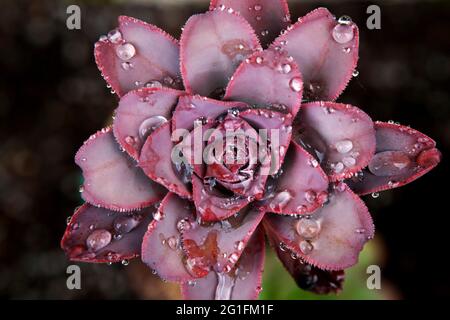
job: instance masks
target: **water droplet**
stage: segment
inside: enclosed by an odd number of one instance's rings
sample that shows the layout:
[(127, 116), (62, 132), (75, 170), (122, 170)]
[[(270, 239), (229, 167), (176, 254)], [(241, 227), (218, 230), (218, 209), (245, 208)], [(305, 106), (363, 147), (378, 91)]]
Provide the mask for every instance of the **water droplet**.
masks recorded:
[(94, 231), (87, 237), (86, 242), (87, 247), (91, 250), (95, 252), (100, 250), (105, 247), (111, 242), (112, 238), (112, 236), (110, 232), (104, 229), (99, 229)]
[(364, 228), (359, 228), (354, 231), (359, 234), (364, 234), (366, 231), (366, 229)]
[(134, 57), (136, 53), (136, 50), (134, 46), (130, 43), (125, 43), (116, 47), (116, 53), (118, 57), (122, 60), (128, 60)]
[(172, 236), (170, 237), (166, 240), (166, 242), (170, 249), (175, 250), (177, 249), (178, 243), (178, 239), (176, 237)]
[(132, 63), (128, 62), (123, 62), (121, 65), (122, 69), (126, 71), (127, 71), (133, 68), (133, 67)]
[(163, 218), (163, 214), (160, 210), (156, 210), (153, 214), (153, 218), (158, 221), (161, 221)]
[(126, 136), (124, 140), (126, 144), (133, 146), (136, 142), (135, 137), (131, 136)]
[(261, 33), (262, 36), (266, 36), (270, 33), (269, 32), (268, 30), (265, 30), (261, 31)]
[(292, 68), (290, 64), (286, 63), (287, 64), (282, 64), (281, 67), (281, 72), (285, 74), (287, 74), (291, 72)]
[(353, 77), (358, 77), (359, 75), (359, 71), (358, 70), (354, 70), (352, 74)]
[(394, 176), (399, 175), (406, 171), (410, 167), (412, 163), (410, 157), (405, 152), (399, 151), (383, 151), (385, 152), (380, 152), (374, 155), (368, 167), (371, 173), (377, 176)]
[(255, 58), (255, 60), (257, 64), (262, 64), (264, 60), (263, 57), (259, 56)]
[(163, 86), (160, 82), (156, 80), (153, 80), (148, 82), (145, 84), (146, 89), (147, 88), (162, 88)]
[(68, 216), (66, 220), (66, 224), (69, 225), (71, 221), (72, 217), (73, 216)]
[(299, 244), (300, 249), (302, 253), (306, 255), (312, 252), (313, 248), (313, 246), (310, 242), (306, 240), (302, 240)]
[(292, 196), (290, 192), (286, 190), (284, 191), (282, 191), (276, 194), (270, 203), (269, 207), (273, 210), (281, 211), (289, 202), (292, 198)]
[(128, 266), (129, 264), (129, 260), (125, 259), (124, 258), (121, 262), (122, 265), (124, 266)]
[(319, 163), (315, 158), (311, 158), (309, 161), (310, 166), (314, 167), (314, 168), (318, 167)]
[(229, 260), (228, 258), (229, 263), (234, 265), (238, 260), (239, 257), (237, 253), (232, 253), (229, 258)]
[(254, 18), (258, 21), (261, 21), (262, 19), (262, 17), (258, 15)]
[(331, 166), (335, 173), (339, 173), (343, 171), (344, 169), (344, 164), (342, 162), (338, 162), (336, 163)]
[(310, 203), (314, 203), (316, 199), (316, 194), (313, 190), (309, 190), (305, 192), (305, 197), (306, 201)]
[(337, 151), (342, 154), (350, 152), (353, 148), (353, 144), (351, 140), (344, 140), (337, 142), (335, 145)]
[(342, 49), (343, 52), (348, 54), (349, 53), (351, 52), (351, 48), (350, 47), (346, 47)]
[(114, 221), (114, 228), (117, 232), (121, 234), (123, 233), (127, 233), (131, 231), (137, 227), (141, 221), (141, 216), (137, 215), (126, 216), (124, 215), (117, 217)]
[(178, 231), (181, 233), (190, 229), (191, 227), (191, 226), (190, 222), (186, 219), (182, 219), (178, 221), (177, 226)]
[(381, 195), (377, 192), (375, 192), (371, 194), (372, 198), (377, 198)]
[(218, 282), (215, 293), (215, 299), (218, 300), (230, 300), (232, 296), (232, 292), (235, 284), (236, 278), (224, 273), (217, 273), (218, 281)]
[(347, 167), (353, 167), (356, 163), (356, 159), (352, 157), (344, 157), (342, 160), (343, 164)]
[(314, 238), (318, 235), (320, 231), (320, 226), (319, 224), (316, 220), (303, 218), (297, 222), (296, 229), (297, 233), (303, 238), (308, 240)]
[(84, 192), (84, 187), (82, 184), (79, 188), (79, 192), (82, 193)]
[(122, 36), (121, 32), (117, 29), (113, 29), (115, 30), (110, 31), (107, 35), (108, 40), (112, 43), (115, 44), (116, 44), (122, 41)]
[(140, 138), (144, 141), (147, 139), (148, 135), (163, 124), (167, 122), (166, 118), (162, 116), (154, 116), (147, 119), (142, 122), (139, 128), (139, 134)]
[(80, 224), (76, 222), (76, 223), (73, 224), (71, 228), (73, 232), (74, 231), (76, 230), (79, 229), (80, 225)]
[(262, 5), (257, 4), (254, 6), (254, 10), (257, 11), (261, 11), (262, 9)]
[(238, 251), (242, 251), (244, 249), (245, 245), (243, 241), (238, 241), (235, 243), (235, 247)]
[(188, 286), (193, 287), (196, 285), (196, 282), (192, 280), (190, 280), (187, 282)]
[(292, 90), (296, 92), (300, 92), (301, 91), (303, 86), (303, 82), (301, 78), (299, 77), (295, 77), (291, 79), (289, 85)]
[(279, 245), (279, 249), (284, 252), (288, 249), (287, 248), (286, 245), (282, 242), (280, 242)]
[(354, 37), (354, 26), (351, 20), (341, 19), (344, 17), (342, 17), (338, 20), (338, 24), (333, 28), (332, 32), (332, 36), (335, 41), (341, 44), (344, 44), (350, 42)]
[(342, 16), (338, 19), (338, 23), (342, 25), (349, 25), (353, 22), (352, 21), (351, 17), (344, 15), (345, 16)]

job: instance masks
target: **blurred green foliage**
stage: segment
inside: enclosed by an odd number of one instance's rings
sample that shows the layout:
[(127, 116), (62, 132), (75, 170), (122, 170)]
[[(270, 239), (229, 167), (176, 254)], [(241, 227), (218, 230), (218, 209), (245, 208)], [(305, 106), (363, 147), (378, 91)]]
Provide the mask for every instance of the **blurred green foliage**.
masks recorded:
[(319, 295), (305, 291), (299, 288), (288, 272), (286, 271), (274, 252), (269, 248), (267, 252), (265, 269), (263, 279), (263, 290), (260, 295), (260, 300), (268, 300), (272, 299), (277, 300), (376, 300), (385, 299), (382, 290), (369, 290), (366, 285), (367, 275), (366, 270), (367, 266), (374, 264), (378, 264), (379, 256), (378, 258), (377, 244), (374, 240), (366, 245), (359, 258), (359, 263), (346, 271), (346, 277), (343, 290), (338, 294)]

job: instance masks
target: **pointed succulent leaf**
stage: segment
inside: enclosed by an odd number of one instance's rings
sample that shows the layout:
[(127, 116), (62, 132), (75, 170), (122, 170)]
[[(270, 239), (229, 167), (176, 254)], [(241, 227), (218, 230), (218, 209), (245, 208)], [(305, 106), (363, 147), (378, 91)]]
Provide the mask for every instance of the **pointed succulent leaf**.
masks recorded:
[(341, 270), (352, 266), (357, 263), (359, 254), (366, 242), (373, 237), (374, 229), (371, 217), (363, 201), (349, 189), (344, 183), (331, 195), (327, 204), (313, 212), (310, 217), (303, 217), (299, 218), (287, 216), (273, 215), (267, 215), (264, 220), (264, 225), (268, 233), (279, 238), (282, 245), (294, 252), (300, 258), (310, 264), (324, 270)]
[(181, 233), (185, 228), (189, 228), (189, 221), (192, 221), (194, 217), (194, 212), (192, 207), (188, 201), (180, 198), (174, 193), (169, 193), (162, 202), (158, 212), (155, 214), (155, 218), (149, 226), (142, 243), (142, 261), (157, 273), (162, 279), (172, 281), (181, 282), (191, 280), (197, 277), (188, 272), (185, 264), (186, 258), (181, 245), (182, 237)]
[(221, 10), (225, 11), (232, 10), (245, 18), (250, 23), (264, 46), (268, 46), (279, 34), (283, 30), (290, 24), (290, 17), (288, 5), (286, 0), (211, 0), (210, 6), (210, 10)]
[(127, 213), (121, 213), (102, 208), (98, 208), (86, 203), (78, 208), (71, 218), (61, 242), (61, 247), (66, 253), (70, 260), (84, 262), (111, 263), (123, 261), (134, 258), (139, 256), (142, 240), (147, 227), (152, 220), (152, 214), (156, 208), (151, 207), (140, 210)]
[(217, 96), (217, 94), (224, 90), (231, 76), (242, 61), (256, 50), (260, 48), (259, 41), (251, 27), (245, 19), (234, 13), (229, 13), (224, 11), (217, 10), (192, 16), (187, 22), (181, 37), (181, 70), (185, 87), (188, 93), (196, 93), (206, 96)]
[(164, 86), (176, 88), (182, 88), (180, 79), (179, 64), (179, 46), (178, 42), (162, 30), (157, 27), (134, 18), (123, 16), (119, 16), (119, 27), (113, 30), (106, 36), (101, 38), (95, 45), (95, 58), (98, 67), (109, 86), (117, 93), (119, 97), (132, 90), (137, 88), (146, 86), (151, 87), (159, 87)]
[(295, 62), (290, 59), (283, 52), (272, 50), (267, 50), (262, 52), (257, 52), (248, 58), (239, 67), (234, 74), (226, 90), (224, 99), (241, 101), (260, 107), (265, 107), (289, 113), (293, 116), (297, 114), (302, 100), (303, 84), (302, 76), (299, 71)]
[(361, 110), (355, 107), (348, 105), (330, 102), (314, 102), (303, 104), (294, 128), (294, 139), (302, 145), (308, 151), (316, 157), (332, 181), (341, 180), (352, 176), (368, 164), (374, 153), (375, 149), (375, 132), (374, 125), (370, 117)]
[(184, 198), (191, 198), (191, 192), (188, 187), (188, 183), (190, 179), (190, 172), (177, 171), (177, 161), (174, 154), (175, 150), (171, 134), (171, 122), (165, 122), (152, 132), (148, 137), (142, 149), (138, 164), (148, 177), (164, 186), (170, 191), (175, 193)]
[(441, 161), (441, 154), (436, 147), (436, 143), (429, 137), (411, 128), (393, 123), (375, 122), (376, 136), (376, 149), (375, 154), (371, 159), (368, 167), (359, 174), (347, 181), (352, 190), (361, 195), (377, 192), (402, 186), (411, 182), (417, 179), (434, 168)]
[(84, 178), (84, 183), (80, 190), (83, 199), (91, 204), (116, 211), (130, 211), (148, 206), (162, 199), (166, 191), (157, 184), (148, 179), (132, 158), (122, 151), (114, 138), (111, 128), (106, 128), (91, 136), (78, 151), (75, 157), (75, 161), (82, 170)]
[(328, 179), (316, 160), (301, 147), (293, 141), (289, 149), (283, 166), (278, 177), (267, 183), (275, 187), (270, 188), (263, 202), (266, 210), (270, 212), (295, 215), (300, 214), (307, 214), (312, 212), (321, 206), (328, 199)]
[(309, 100), (335, 100), (344, 90), (352, 76), (358, 61), (359, 33), (357, 26), (350, 19), (343, 17), (337, 21), (331, 13), (326, 8), (318, 8), (300, 19), (285, 33), (279, 36), (270, 47), (287, 51), (296, 61), (304, 80), (304, 97)]
[(176, 105), (179, 97), (183, 92), (166, 88), (156, 89), (158, 88), (144, 88), (132, 91), (122, 97), (116, 110), (113, 129), (115, 137), (125, 151), (132, 157), (137, 160), (139, 157), (141, 149), (150, 133), (162, 124), (170, 120), (174, 106)]

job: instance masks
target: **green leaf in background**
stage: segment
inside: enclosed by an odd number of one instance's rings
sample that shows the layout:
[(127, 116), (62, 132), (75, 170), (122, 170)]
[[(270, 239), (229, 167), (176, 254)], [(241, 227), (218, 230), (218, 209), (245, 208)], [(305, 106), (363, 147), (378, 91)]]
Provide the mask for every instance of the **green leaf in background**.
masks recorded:
[(272, 249), (268, 248), (267, 252), (264, 276), (263, 277), (263, 290), (260, 295), (261, 300), (361, 300), (375, 300), (386, 299), (387, 295), (383, 289), (383, 281), (381, 290), (369, 290), (366, 285), (366, 280), (369, 275), (366, 272), (367, 266), (374, 264), (380, 264), (379, 249), (376, 241), (371, 241), (366, 245), (359, 258), (359, 263), (346, 271), (346, 276), (343, 291), (338, 294), (319, 295), (305, 291), (299, 288), (288, 272), (284, 268)]

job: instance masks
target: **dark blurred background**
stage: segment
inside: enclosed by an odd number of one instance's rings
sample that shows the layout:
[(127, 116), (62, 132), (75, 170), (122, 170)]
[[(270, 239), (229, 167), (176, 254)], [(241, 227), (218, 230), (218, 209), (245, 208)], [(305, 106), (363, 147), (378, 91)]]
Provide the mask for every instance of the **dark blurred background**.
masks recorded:
[[(82, 290), (68, 290), (66, 286), (66, 268), (70, 263), (59, 248), (59, 241), (65, 228), (66, 219), (81, 202), (78, 191), (81, 180), (80, 171), (73, 161), (74, 154), (85, 139), (108, 121), (117, 103), (116, 97), (109, 92), (96, 67), (93, 56), (93, 46), (98, 37), (116, 26), (117, 16), (122, 14), (134, 16), (156, 25), (179, 37), (182, 25), (192, 13), (206, 11), (209, 0), (63, 1), (2, 0), (0, 15), (0, 297), (16, 299), (148, 298), (171, 299), (179, 297), (178, 288), (157, 279), (136, 260), (125, 266), (80, 264), (82, 272)], [(360, 107), (377, 120), (394, 120), (422, 131), (435, 139), (444, 156), (443, 161), (436, 169), (414, 183), (399, 189), (381, 193), (380, 198), (365, 197), (377, 227), (376, 239), (364, 250), (360, 265), (351, 270), (343, 293), (339, 296), (328, 296), (327, 299), (402, 299), (450, 297), (450, 274), (447, 270), (448, 229), (447, 208), (450, 143), (450, 1), (294, 1), (290, 0), (292, 17), (296, 18), (319, 6), (326, 6), (337, 16), (348, 14), (360, 27), (360, 49), (359, 76), (353, 80), (340, 100)], [(268, 255), (262, 298), (311, 299), (320, 297), (306, 294), (295, 287), (273, 256)], [(375, 292), (367, 291), (365, 267), (373, 263), (381, 265), (383, 290)], [(66, 28), (66, 7), (71, 4), (80, 5), (82, 13), (82, 29), (71, 31)], [(369, 30), (365, 27), (367, 18), (366, 9), (371, 3), (381, 6), (381, 30)]]

